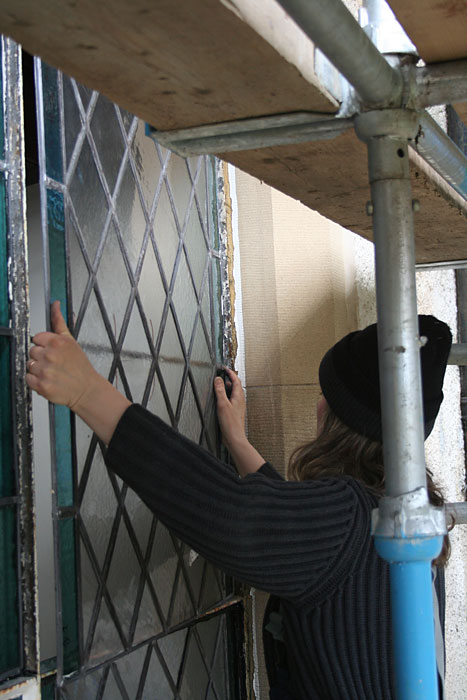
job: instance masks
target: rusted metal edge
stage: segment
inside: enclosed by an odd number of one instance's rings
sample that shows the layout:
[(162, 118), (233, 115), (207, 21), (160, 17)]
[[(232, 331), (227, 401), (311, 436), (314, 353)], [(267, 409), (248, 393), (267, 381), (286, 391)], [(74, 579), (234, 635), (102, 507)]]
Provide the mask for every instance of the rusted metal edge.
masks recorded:
[(18, 544), (20, 553), (18, 579), (21, 592), (21, 619), (23, 655), (23, 672), (30, 674), (39, 675), (37, 562), (35, 536), (35, 514), (34, 473), (32, 451), (32, 409), (30, 392), (26, 382), (26, 366), (29, 341), (29, 296), (26, 221), (24, 137), (21, 50), (12, 40), (3, 38), (5, 77), (5, 153), (8, 160), (8, 175), (6, 179), (6, 188), (9, 234), (9, 260), (8, 271), (11, 309), (12, 341), (12, 368), (14, 431), (14, 450), (17, 473), (17, 484), (19, 499)]

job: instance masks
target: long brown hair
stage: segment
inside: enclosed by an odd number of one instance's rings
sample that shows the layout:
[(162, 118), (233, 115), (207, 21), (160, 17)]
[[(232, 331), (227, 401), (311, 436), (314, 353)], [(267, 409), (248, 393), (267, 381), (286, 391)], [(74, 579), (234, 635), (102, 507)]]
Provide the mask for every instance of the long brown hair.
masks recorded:
[[(316, 439), (295, 449), (290, 458), (288, 470), (289, 479), (297, 481), (346, 475), (351, 476), (363, 483), (367, 489), (377, 497), (383, 496), (385, 487), (382, 443), (370, 439), (358, 434), (348, 427), (326, 405), (321, 422), (319, 434)], [(439, 487), (434, 481), (431, 471), (427, 468), (427, 485), (430, 503), (436, 506), (444, 506), (445, 500)], [(434, 563), (438, 566), (446, 566), (450, 553), (450, 545), (449, 538), (446, 534), (441, 553)]]

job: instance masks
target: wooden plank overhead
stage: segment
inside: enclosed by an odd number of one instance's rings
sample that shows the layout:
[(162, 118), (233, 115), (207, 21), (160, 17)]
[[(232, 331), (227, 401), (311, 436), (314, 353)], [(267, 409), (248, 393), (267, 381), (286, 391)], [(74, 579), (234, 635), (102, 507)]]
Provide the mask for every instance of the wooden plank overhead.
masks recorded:
[[(258, 116), (309, 111), (333, 114), (339, 106), (315, 74), (313, 46), (272, 0), (131, 0), (42, 0), (3, 0), (0, 4), (0, 31), (14, 38), (29, 52), (36, 55), (111, 99), (161, 130), (168, 130)], [(369, 197), (366, 148), (350, 130), (335, 139), (311, 143), (224, 154), (225, 159), (342, 225), (366, 237), (371, 237), (371, 219), (366, 216), (365, 205)], [(428, 166), (412, 158), (414, 197), (420, 200), (421, 210), (415, 219), (418, 262), (428, 262), (467, 258), (465, 205), (451, 188), (442, 183)]]
[[(467, 58), (467, 0), (387, 0), (397, 18), (418, 50), (420, 56), (427, 64)], [(467, 125), (467, 103), (460, 103), (453, 106)]]
[[(225, 158), (241, 169), (253, 175), (274, 187), (295, 197), (309, 207), (347, 228), (371, 240), (372, 236), (372, 219), (366, 213), (366, 204), (371, 197), (368, 179), (366, 146), (355, 136), (355, 130), (351, 129), (333, 140), (225, 154)], [(420, 202), (420, 210), (414, 216), (415, 230), (416, 260), (420, 263), (467, 259), (467, 221), (461, 197), (449, 186), (444, 184), (434, 170), (415, 153), (410, 151), (413, 198)]]
[[(257, 116), (300, 111), (335, 112), (339, 106), (314, 76), (313, 67), (304, 75), (296, 65), (288, 61), (231, 8), (235, 6), (215, 0), (184, 0), (178, 3), (171, 0), (46, 0), (3, 0), (0, 4), (0, 31), (12, 37), (30, 53), (37, 55), (89, 87), (97, 90), (159, 129), (173, 129)], [(305, 41), (302, 32), (289, 20), (286, 27), (292, 41)], [(307, 38), (309, 56), (313, 62), (313, 47)], [(275, 12), (286, 14), (278, 7)], [(265, 5), (277, 6), (264, 0)]]

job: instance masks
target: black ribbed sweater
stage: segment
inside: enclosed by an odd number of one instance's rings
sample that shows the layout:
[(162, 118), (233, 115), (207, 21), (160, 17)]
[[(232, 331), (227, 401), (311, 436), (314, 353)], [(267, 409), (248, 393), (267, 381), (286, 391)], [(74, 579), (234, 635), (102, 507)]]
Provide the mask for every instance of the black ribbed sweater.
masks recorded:
[[(106, 464), (127, 483), (174, 534), (218, 567), (239, 580), (280, 597), (293, 696), (298, 700), (388, 700), (393, 698), (388, 566), (376, 555), (370, 534), (370, 515), (377, 502), (358, 481), (347, 477), (288, 483), (267, 463), (256, 473), (240, 478), (234, 468), (222, 462), (138, 405), (132, 405), (120, 420), (106, 454)], [(440, 571), (437, 582), (441, 621), (444, 630), (444, 577)]]

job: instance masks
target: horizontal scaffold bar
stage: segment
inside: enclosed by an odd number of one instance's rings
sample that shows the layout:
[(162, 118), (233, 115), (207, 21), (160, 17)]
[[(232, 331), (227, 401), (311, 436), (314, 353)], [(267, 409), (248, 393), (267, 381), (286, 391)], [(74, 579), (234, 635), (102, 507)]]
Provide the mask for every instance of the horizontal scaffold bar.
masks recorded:
[(446, 511), (448, 526), (451, 515), (454, 520), (454, 525), (467, 524), (467, 502), (456, 502), (452, 503), (447, 503), (445, 506), (445, 511)]
[(453, 365), (463, 366), (467, 366), (467, 343), (462, 343), (460, 344), (452, 344), (451, 351), (448, 360), (448, 364)]
[(253, 118), (164, 132), (148, 127), (148, 134), (164, 146), (184, 157), (201, 154), (212, 154), (239, 151), (325, 139), (330, 139), (354, 127), (352, 118), (339, 118), (310, 113), (294, 113), (283, 115), (273, 115), (260, 118)]

